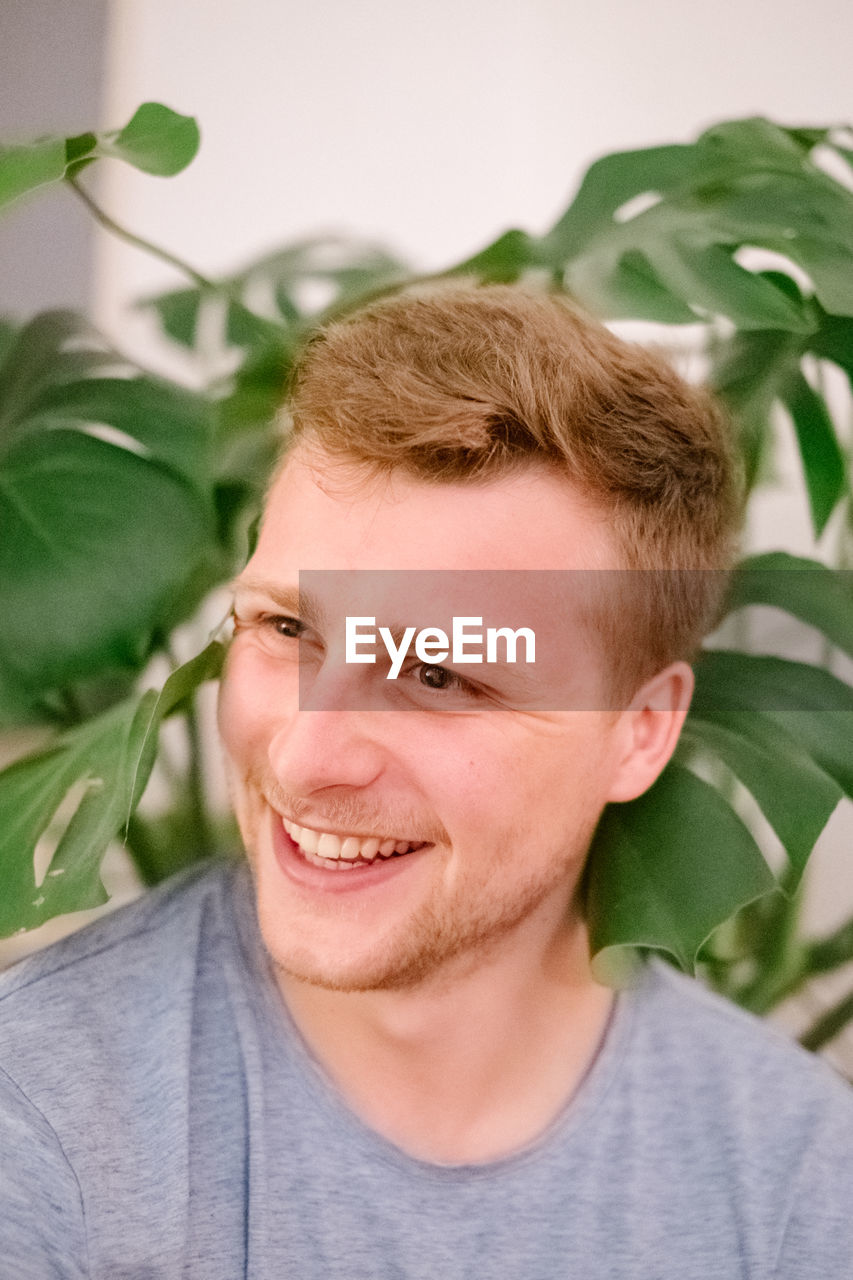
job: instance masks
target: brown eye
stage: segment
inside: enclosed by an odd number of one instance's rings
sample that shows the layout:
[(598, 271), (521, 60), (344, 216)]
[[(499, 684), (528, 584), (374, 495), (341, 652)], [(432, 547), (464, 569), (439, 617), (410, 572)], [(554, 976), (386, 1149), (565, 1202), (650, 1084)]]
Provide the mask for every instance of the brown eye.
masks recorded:
[(305, 624), (297, 619), (290, 617), (274, 617), (269, 619), (269, 624), (275, 632), (285, 638), (296, 639), (300, 637), (305, 631)]
[[(473, 704), (487, 702), (489, 697), (487, 690), (463, 677), (456, 671), (438, 664), (415, 662), (401, 673), (410, 680), (409, 691), (416, 705), (433, 710), (457, 710), (465, 706), (470, 708)], [(441, 697), (431, 697), (432, 693), (445, 695)]]
[(422, 666), (419, 671), (419, 680), (421, 684), (429, 688), (441, 690), (453, 687), (460, 679), (455, 673), (440, 666), (434, 665), (432, 666)]

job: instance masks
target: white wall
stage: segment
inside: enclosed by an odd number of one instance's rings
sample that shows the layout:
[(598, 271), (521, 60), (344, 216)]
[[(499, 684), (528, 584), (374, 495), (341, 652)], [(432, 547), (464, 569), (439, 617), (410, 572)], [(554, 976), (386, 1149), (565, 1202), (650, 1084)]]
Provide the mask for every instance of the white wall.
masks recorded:
[[(191, 169), (174, 181), (145, 178), (118, 164), (103, 167), (102, 193), (111, 210), (207, 271), (221, 272), (290, 237), (320, 229), (343, 229), (383, 239), (425, 268), (441, 266), (469, 252), (511, 224), (541, 231), (561, 211), (585, 166), (602, 151), (691, 137), (698, 128), (725, 116), (760, 113), (801, 124), (853, 118), (850, 69), (853, 6), (846, 0), (720, 0), (700, 5), (671, 0), (318, 0), (114, 0), (104, 123), (122, 124), (141, 101), (155, 98), (200, 118), (203, 150)], [(101, 318), (113, 325), (125, 300), (169, 278), (140, 255), (110, 241), (101, 247), (98, 293)]]
[[(0, 137), (6, 143), (56, 133), (69, 134), (91, 128), (99, 110), (108, 0), (76, 0), (70, 5), (51, 0), (0, 0)], [(4, 209), (0, 227), (0, 313), (24, 320), (41, 309), (88, 305), (92, 278), (93, 224), (70, 191), (43, 190)]]

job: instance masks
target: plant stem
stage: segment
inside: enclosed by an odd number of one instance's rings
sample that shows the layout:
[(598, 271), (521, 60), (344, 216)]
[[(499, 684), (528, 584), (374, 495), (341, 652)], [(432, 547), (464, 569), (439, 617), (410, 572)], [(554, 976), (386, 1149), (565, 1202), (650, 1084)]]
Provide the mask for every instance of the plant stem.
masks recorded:
[(806, 1048), (815, 1052), (836, 1037), (853, 1018), (853, 991), (822, 1015), (800, 1038), (800, 1043)]
[(762, 1015), (794, 993), (814, 976), (832, 971), (853, 960), (853, 917), (831, 935), (810, 943), (798, 943), (792, 927), (796, 920), (790, 920), (786, 933), (786, 949), (781, 960), (770, 963), (763, 959), (759, 977), (732, 995), (734, 999), (752, 1012)]
[(130, 245), (147, 253), (176, 268), (185, 275), (200, 289), (214, 289), (214, 283), (184, 261), (161, 247), (129, 231), (118, 223), (100, 207), (74, 176), (64, 179), (88, 209), (97, 222), (107, 230)]
[(798, 940), (797, 933), (802, 897), (795, 889), (796, 876), (792, 872), (782, 879), (781, 891), (768, 905), (772, 907), (771, 915), (762, 919), (762, 941), (754, 948), (758, 970), (756, 977), (736, 994), (737, 1002), (754, 1013), (765, 1014), (804, 982), (809, 975), (805, 947)]
[(807, 946), (806, 967), (809, 974), (821, 973), (833, 970), (853, 959), (853, 917), (831, 934)]

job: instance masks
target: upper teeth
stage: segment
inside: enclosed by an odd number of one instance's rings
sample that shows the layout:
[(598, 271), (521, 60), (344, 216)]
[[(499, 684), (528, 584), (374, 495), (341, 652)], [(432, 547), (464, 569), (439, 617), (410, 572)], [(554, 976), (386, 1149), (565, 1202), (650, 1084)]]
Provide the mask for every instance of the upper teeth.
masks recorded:
[(364, 860), (371, 860), (378, 856), (387, 857), (395, 853), (404, 853), (416, 846), (416, 842), (391, 838), (347, 836), (343, 838), (335, 834), (317, 831), (302, 827), (283, 818), (283, 825), (289, 836), (305, 853), (332, 860), (354, 861), (359, 857)]

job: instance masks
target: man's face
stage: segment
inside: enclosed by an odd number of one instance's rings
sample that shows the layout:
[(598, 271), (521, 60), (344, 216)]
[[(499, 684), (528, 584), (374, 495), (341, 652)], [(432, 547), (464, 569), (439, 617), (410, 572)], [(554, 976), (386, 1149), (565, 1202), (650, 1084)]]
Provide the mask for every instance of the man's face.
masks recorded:
[[(411, 570), (576, 570), (619, 566), (604, 515), (553, 474), (535, 466), (484, 484), (429, 484), (398, 476), (372, 479), (313, 453), (295, 452), (272, 490), (257, 548), (236, 587), (236, 627), (220, 698), (220, 728), (227, 752), (236, 811), (254, 874), (263, 939), (276, 965), (296, 977), (345, 990), (405, 987), (437, 973), (451, 962), (468, 963), (541, 934), (543, 949), (565, 925), (590, 838), (619, 771), (618, 717), (598, 710), (549, 710), (521, 695), (507, 668), (488, 673), (488, 693), (482, 693), (483, 667), (457, 667), (470, 689), (414, 660), (401, 671), (389, 709), (379, 709), (363, 696), (367, 687), (389, 689), (382, 664), (353, 666), (343, 660), (344, 615), (370, 613), (359, 596), (360, 574), (327, 576), (336, 589), (315, 601), (309, 624), (297, 597), (300, 570), (397, 570), (400, 583)], [(589, 624), (570, 615), (559, 623), (586, 682), (606, 683), (605, 664)], [(542, 600), (537, 620), (546, 628), (554, 610)], [(310, 709), (300, 710), (300, 661), (303, 699), (308, 691)]]

